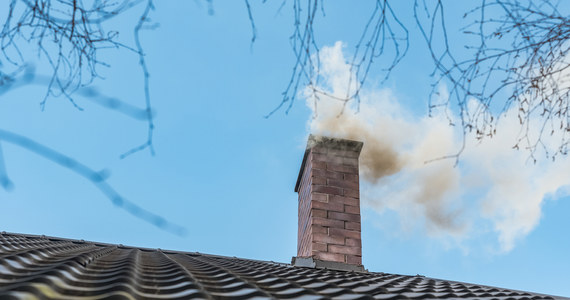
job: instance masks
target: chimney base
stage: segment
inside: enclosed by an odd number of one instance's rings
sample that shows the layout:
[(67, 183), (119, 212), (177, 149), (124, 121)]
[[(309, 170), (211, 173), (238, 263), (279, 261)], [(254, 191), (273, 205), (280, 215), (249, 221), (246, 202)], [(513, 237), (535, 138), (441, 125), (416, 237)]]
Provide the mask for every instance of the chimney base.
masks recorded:
[(326, 261), (318, 259), (311, 257), (292, 257), (291, 265), (298, 267), (305, 267), (319, 269), (327, 269), (345, 271), (361, 272), (365, 273), (369, 271), (365, 270), (363, 265), (357, 265), (344, 263), (340, 262), (330, 261)]

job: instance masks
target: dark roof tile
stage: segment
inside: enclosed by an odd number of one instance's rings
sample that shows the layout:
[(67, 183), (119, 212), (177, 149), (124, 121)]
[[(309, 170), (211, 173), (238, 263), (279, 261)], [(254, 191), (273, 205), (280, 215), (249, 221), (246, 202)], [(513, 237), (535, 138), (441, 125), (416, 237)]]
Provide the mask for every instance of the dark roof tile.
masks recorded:
[(369, 272), (354, 272), (298, 267), (287, 264), (185, 252), (159, 250), (28, 235), (1, 233), (0, 238), (0, 299), (104, 299), (108, 298), (127, 299), (258, 299), (276, 298), (283, 299), (341, 299), (345, 300), (364, 299), (568, 299), (551, 296), (423, 277)]

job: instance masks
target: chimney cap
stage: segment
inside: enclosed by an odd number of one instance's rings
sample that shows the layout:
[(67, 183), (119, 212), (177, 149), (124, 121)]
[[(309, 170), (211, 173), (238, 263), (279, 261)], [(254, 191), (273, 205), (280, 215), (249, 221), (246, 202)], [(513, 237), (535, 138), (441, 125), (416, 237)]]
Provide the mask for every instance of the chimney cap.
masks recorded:
[(350, 150), (358, 153), (362, 150), (363, 142), (359, 141), (337, 138), (330, 137), (310, 134), (308, 138), (306, 149), (304, 155), (301, 166), (296, 183), (295, 188), (295, 192), (298, 192), (301, 179), (305, 168), (306, 162), (307, 157), (310, 151), (313, 147), (321, 145), (327, 147), (325, 148), (340, 150)]

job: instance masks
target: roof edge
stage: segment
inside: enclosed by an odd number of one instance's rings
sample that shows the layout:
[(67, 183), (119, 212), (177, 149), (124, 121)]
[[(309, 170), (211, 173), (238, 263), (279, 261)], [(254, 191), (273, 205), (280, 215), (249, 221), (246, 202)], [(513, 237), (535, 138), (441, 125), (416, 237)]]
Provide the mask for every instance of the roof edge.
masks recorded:
[(46, 239), (50, 241), (58, 241), (74, 243), (79, 243), (92, 244), (96, 246), (105, 247), (115, 247), (123, 249), (136, 249), (144, 251), (155, 251), (162, 252), (168, 254), (178, 254), (196, 256), (205, 256), (210, 257), (240, 259), (244, 260), (275, 264), (277, 265), (290, 266), (290, 264), (282, 262), (271, 261), (239, 257), (205, 253), (197, 252), (166, 249), (134, 246), (101, 242), (98, 242), (86, 240), (80, 240), (68, 238), (57, 237), (44, 235), (34, 234), (26, 234), (2, 231), (0, 231), (0, 235), (5, 235), (16, 236), (35, 239)]

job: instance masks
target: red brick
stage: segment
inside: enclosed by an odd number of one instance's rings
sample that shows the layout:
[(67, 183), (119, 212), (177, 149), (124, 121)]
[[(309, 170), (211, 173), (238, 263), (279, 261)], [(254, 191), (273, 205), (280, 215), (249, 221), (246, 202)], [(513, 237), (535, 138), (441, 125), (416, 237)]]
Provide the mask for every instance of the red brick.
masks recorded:
[(343, 237), (324, 235), (326, 234), (313, 234), (313, 242), (323, 243), (340, 245), (344, 245), (344, 239)]
[(341, 203), (346, 205), (357, 206), (359, 205), (359, 200), (355, 198), (339, 196), (337, 195), (332, 195), (328, 197), (329, 202), (332, 203)]
[(347, 157), (358, 158), (360, 153), (355, 151), (348, 150), (334, 149), (329, 149), (328, 152), (329, 154), (339, 156)]
[(344, 211), (347, 213), (354, 214), (360, 214), (360, 207), (358, 206), (345, 205), (344, 207)]
[(345, 188), (343, 194), (344, 196), (349, 197), (355, 198), (359, 198), (359, 192), (360, 191), (356, 190)]
[(360, 239), (356, 239), (346, 238), (345, 243), (345, 245), (350, 246), (357, 247), (361, 247), (361, 241)]
[(318, 169), (325, 170), (326, 168), (326, 162), (318, 161), (312, 161), (311, 164), (312, 164), (311, 168), (314, 169)]
[(344, 180), (352, 182), (357, 182), (358, 184), (359, 180), (359, 175), (357, 174), (344, 174), (343, 177), (344, 175)]
[(345, 255), (341, 254), (332, 253), (324, 252), (313, 252), (313, 255), (315, 258), (327, 261), (345, 262)]
[(347, 254), (356, 255), (361, 255), (361, 247), (346, 246), (336, 245), (328, 245), (328, 251), (331, 253)]
[[(359, 189), (359, 184), (358, 182), (354, 182), (343, 180), (331, 179), (327, 179), (326, 181), (326, 185), (329, 186), (339, 187), (343, 188), (347, 188), (357, 190)], [(317, 184), (314, 181), (313, 179), (313, 184)]]
[(341, 203), (329, 203), (317, 201), (312, 201), (310, 206), (314, 209), (319, 209), (333, 211), (339, 212), (343, 212), (344, 210), (344, 205)]
[(316, 217), (327, 218), (327, 211), (323, 210), (316, 209), (312, 209), (311, 212), (313, 217)]
[(313, 242), (312, 245), (312, 250), (314, 251), (327, 252), (327, 244), (325, 243), (319, 243)]
[(325, 153), (319, 153), (313, 152), (312, 155), (312, 162), (329, 162), (329, 159), (332, 158)]
[(332, 211), (328, 213), (328, 218), (331, 219), (347, 221), (356, 222), (360, 221), (360, 215), (354, 214), (343, 213), (339, 212), (334, 212)]
[(332, 155), (315, 153), (312, 158), (314, 163), (315, 161), (320, 162), (326, 162), (327, 164), (332, 163), (343, 165), (344, 165), (344, 163), (345, 159), (350, 160), (354, 159), (352, 158), (346, 158), (339, 156), (334, 156)]
[(311, 195), (312, 200), (323, 202), (328, 202), (328, 199), (327, 194), (318, 193), (312, 192)]
[(332, 171), (344, 173), (354, 174), (358, 174), (358, 167), (352, 166), (346, 166), (341, 164), (331, 163), (327, 163), (327, 169), (328, 171)]
[(310, 251), (307, 249), (301, 249), (297, 251), (299, 252), (298, 253), (297, 256), (302, 257), (306, 257), (310, 256), (311, 251)]
[(342, 156), (338, 156), (334, 155), (336, 156), (331, 156), (332, 160), (328, 161), (327, 162), (327, 163), (331, 163), (340, 164), (345, 166), (354, 167), (358, 167), (358, 158), (348, 157)]
[(343, 173), (337, 172), (327, 171), (325, 170), (315, 169), (311, 171), (314, 176), (320, 176), (333, 179), (342, 179), (344, 178)]
[(346, 255), (346, 263), (356, 265), (362, 265), (362, 258), (361, 256), (353, 255)]
[(317, 225), (325, 226), (327, 227), (340, 229), (344, 228), (344, 221), (328, 219), (323, 218), (313, 217), (312, 220), (312, 224)]
[(361, 230), (361, 223), (353, 222), (345, 222), (345, 229), (350, 230), (356, 231), (360, 232)]
[(324, 177), (317, 176), (313, 176), (312, 179), (312, 184), (315, 185), (326, 185), (327, 183), (327, 179)]
[(342, 160), (342, 164), (348, 166), (358, 167), (358, 159), (356, 158), (343, 157)]
[(313, 146), (311, 149), (311, 153), (321, 153), (325, 154), (329, 152), (330, 150), (329, 148), (322, 146)]
[(328, 194), (331, 195), (343, 195), (343, 190), (342, 188), (334, 187), (319, 185), (313, 185), (313, 186), (312, 190), (315, 192)]
[(351, 230), (334, 228), (329, 228), (329, 234), (330, 236), (346, 238), (360, 239), (361, 238), (361, 234), (360, 232)]
[(313, 234), (318, 234), (316, 233), (323, 234), (328, 234), (328, 228), (320, 225), (311, 225), (311, 230)]
[[(326, 156), (324, 157), (320, 157), (319, 155), (318, 161), (326, 161), (328, 165), (330, 163), (336, 164), (353, 167), (358, 167), (358, 160), (359, 159), (355, 158), (340, 156), (335, 156), (328, 154), (323, 156)], [(323, 154), (318, 154), (321, 155)]]

